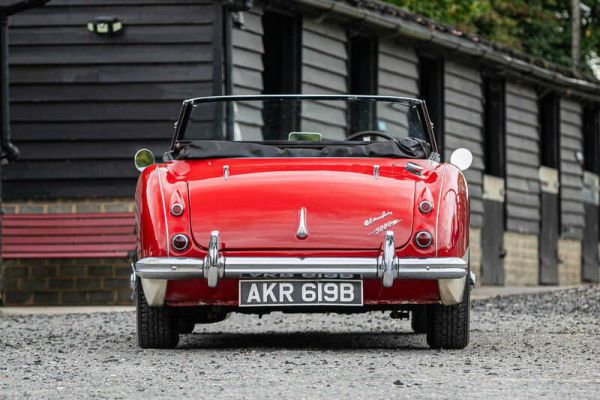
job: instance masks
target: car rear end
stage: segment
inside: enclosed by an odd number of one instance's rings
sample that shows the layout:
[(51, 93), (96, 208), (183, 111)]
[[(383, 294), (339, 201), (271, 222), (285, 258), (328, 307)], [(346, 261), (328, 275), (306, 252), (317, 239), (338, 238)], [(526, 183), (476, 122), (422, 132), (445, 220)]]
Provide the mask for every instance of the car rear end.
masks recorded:
[[(454, 201), (447, 207), (441, 197), (445, 168), (429, 161), (410, 161), (378, 159), (354, 161), (352, 168), (344, 167), (346, 160), (220, 160), (165, 163), (148, 172), (161, 194), (155, 203), (154, 216), (149, 212), (147, 203), (140, 205), (140, 223), (156, 226), (155, 220), (164, 219), (164, 233), (158, 241), (154, 231), (148, 246), (142, 243), (139, 259), (134, 266), (148, 306), (173, 308), (190, 320), (204, 318), (204, 314), (216, 315), (217, 320), (231, 312), (262, 314), (275, 311), (292, 312), (363, 312), (375, 310), (412, 311), (434, 304), (454, 305), (460, 303), (468, 272), (468, 243), (463, 240), (465, 223), (455, 223), (459, 205)], [(442, 228), (438, 227), (440, 214), (444, 222)], [(156, 242), (162, 242), (161, 247), (157, 252)], [(438, 233), (448, 237), (438, 240)], [(410, 172), (418, 166), (419, 173)]]
[[(148, 166), (141, 174), (136, 193), (138, 232), (138, 256), (132, 277), (137, 292), (139, 342), (142, 347), (174, 347), (180, 333), (188, 332), (195, 323), (220, 321), (231, 312), (262, 314), (272, 312), (363, 312), (386, 309), (402, 316), (411, 311), (427, 334), (431, 347), (460, 348), (466, 346), (464, 316), (468, 309), (468, 243), (469, 209), (467, 186), (461, 171), (452, 165), (439, 163), (424, 104), (418, 100), (359, 96), (266, 96), (257, 107), (252, 97), (186, 100), (166, 163)], [(296, 112), (308, 104), (312, 113), (356, 110), (386, 116), (400, 137), (382, 131), (383, 119), (373, 128), (349, 135), (347, 141), (335, 139), (335, 130), (312, 122), (321, 118), (295, 115), (294, 119), (332, 135), (330, 139), (312, 131), (292, 132), (281, 141), (244, 141), (238, 122), (223, 125), (227, 129), (213, 138), (208, 120), (220, 114), (244, 119), (247, 110), (268, 108), (274, 102), (276, 112)], [(195, 136), (189, 139), (181, 132), (193, 132)]]

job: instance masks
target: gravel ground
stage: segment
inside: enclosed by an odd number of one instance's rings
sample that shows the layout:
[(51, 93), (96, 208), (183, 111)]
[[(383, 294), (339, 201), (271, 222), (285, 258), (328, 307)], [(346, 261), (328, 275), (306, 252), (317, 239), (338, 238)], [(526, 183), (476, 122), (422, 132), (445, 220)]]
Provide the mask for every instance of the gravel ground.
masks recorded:
[(374, 313), (358, 315), (291, 315), (273, 314), (259, 319), (254, 316), (234, 315), (224, 322), (212, 325), (197, 325), (194, 334), (183, 336), (177, 350), (139, 350), (135, 341), (135, 314), (130, 312), (88, 314), (11, 316), (0, 318), (0, 398), (205, 398), (263, 398), (368, 397), (372, 398), (523, 398), (527, 397), (566, 398), (597, 398), (600, 388), (600, 286), (587, 287), (563, 291), (502, 297), (473, 302), (471, 345), (464, 351), (435, 351), (427, 348), (424, 336), (411, 333), (409, 322), (389, 319), (388, 314)]

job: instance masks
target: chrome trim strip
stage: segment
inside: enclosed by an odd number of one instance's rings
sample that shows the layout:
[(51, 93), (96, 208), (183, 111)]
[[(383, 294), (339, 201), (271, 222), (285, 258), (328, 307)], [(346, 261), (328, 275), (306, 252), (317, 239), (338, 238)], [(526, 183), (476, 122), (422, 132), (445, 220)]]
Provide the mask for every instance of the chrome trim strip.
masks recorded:
[(398, 275), (397, 279), (431, 280), (448, 279), (457, 279), (464, 278), (467, 272), (464, 268), (458, 267), (451, 267), (445, 266), (441, 268), (438, 267), (431, 269), (419, 267), (412, 267), (408, 269), (404, 269), (400, 268), (398, 271)]
[(224, 180), (227, 180), (229, 176), (229, 165), (224, 165), (223, 168), (223, 174)]
[(280, 257), (269, 258), (255, 257), (225, 257), (225, 277), (235, 278), (247, 274), (308, 274), (312, 273), (319, 274), (359, 274), (368, 277), (377, 277), (377, 259), (373, 258), (358, 258), (354, 257), (342, 258), (336, 258), (316, 257), (312, 258)]
[[(310, 258), (288, 257), (221, 257), (218, 261), (218, 278), (236, 278), (249, 274), (305, 274), (309, 273), (322, 274), (330, 273), (335, 274), (350, 274), (361, 275), (365, 278), (383, 277), (386, 270), (379, 260), (374, 258), (348, 257), (335, 258), (331, 257), (316, 257)], [(395, 257), (388, 270), (395, 279), (422, 279), (426, 280), (445, 279), (457, 279), (467, 276), (467, 263), (464, 259), (455, 257), (441, 258), (399, 258)], [(173, 280), (199, 278), (209, 278), (210, 266), (205, 264), (205, 260), (199, 258), (151, 257), (136, 261), (135, 272), (139, 277), (149, 279), (169, 279)]]
[(424, 102), (416, 98), (396, 96), (374, 95), (343, 95), (321, 94), (273, 94), (269, 95), (232, 95), (210, 96), (191, 98), (184, 100), (183, 104), (190, 103), (195, 104), (204, 102), (225, 101), (263, 100), (276, 99), (309, 100), (351, 100), (360, 99), (377, 100), (402, 103), (410, 105), (415, 104), (421, 104)]
[(219, 280), (225, 277), (236, 278), (253, 274), (345, 274), (360, 275), (364, 278), (381, 278), (383, 287), (392, 287), (395, 279), (427, 279), (431, 280), (462, 279), (468, 275), (468, 250), (463, 258), (454, 257), (432, 258), (400, 258), (395, 255), (394, 235), (392, 231), (386, 232), (381, 253), (378, 258), (354, 257), (225, 257), (220, 248), (218, 231), (212, 231), (208, 247), (208, 253), (204, 258), (152, 257), (141, 259), (135, 263), (134, 274), (143, 279), (175, 280), (180, 279), (205, 278), (209, 287), (216, 287)]
[(160, 168), (158, 165), (155, 170), (157, 174), (159, 185), (159, 190), (160, 188), (162, 202), (165, 227), (166, 241), (166, 248), (167, 256), (170, 256), (170, 242), (168, 226), (168, 220), (167, 215), (165, 198), (162, 184), (162, 180), (160, 174)]
[(435, 255), (437, 258), (438, 254), (438, 231), (439, 215), (441, 207), (441, 199), (443, 188), (447, 167), (445, 167), (443, 171), (443, 172), (440, 185), (440, 190), (438, 196), (438, 200), (436, 208), (436, 216), (435, 235), (434, 239), (435, 243)]

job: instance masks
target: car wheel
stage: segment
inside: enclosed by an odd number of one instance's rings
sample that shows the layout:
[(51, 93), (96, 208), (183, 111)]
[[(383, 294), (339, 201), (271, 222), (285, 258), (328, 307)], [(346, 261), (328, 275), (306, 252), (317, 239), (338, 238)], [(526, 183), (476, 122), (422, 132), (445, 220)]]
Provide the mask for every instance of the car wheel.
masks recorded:
[(459, 304), (448, 306), (437, 304), (428, 306), (427, 313), (428, 320), (427, 329), (427, 342), (430, 347), (436, 349), (463, 349), (468, 345), (469, 341), (470, 296), (470, 288), (467, 282), (462, 300)]
[(423, 334), (427, 333), (427, 310), (425, 306), (423, 306), (419, 309), (411, 312), (411, 326), (413, 331), (418, 334)]
[(142, 287), (140, 278), (136, 280), (136, 297), (137, 329), (138, 343), (141, 348), (173, 348), (178, 344), (179, 338), (179, 322), (175, 310), (167, 306), (157, 307), (150, 307), (147, 302)]

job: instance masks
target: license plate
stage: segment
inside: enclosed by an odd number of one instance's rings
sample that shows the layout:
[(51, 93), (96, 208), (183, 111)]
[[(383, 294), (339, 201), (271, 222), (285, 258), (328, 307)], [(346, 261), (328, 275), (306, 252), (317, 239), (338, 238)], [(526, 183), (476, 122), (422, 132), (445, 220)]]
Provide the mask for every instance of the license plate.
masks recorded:
[(310, 306), (314, 305), (331, 306), (361, 306), (363, 302), (363, 287), (362, 280), (276, 280), (239, 280), (239, 307), (279, 306)]

